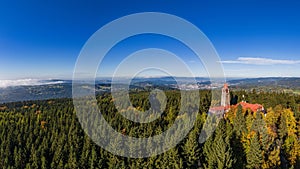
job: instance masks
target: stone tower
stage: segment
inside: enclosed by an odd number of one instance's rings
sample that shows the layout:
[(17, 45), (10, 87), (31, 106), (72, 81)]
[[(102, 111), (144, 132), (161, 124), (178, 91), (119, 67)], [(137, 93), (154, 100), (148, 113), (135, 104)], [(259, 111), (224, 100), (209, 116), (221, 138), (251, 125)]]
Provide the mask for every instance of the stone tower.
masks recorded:
[(230, 106), (230, 95), (229, 91), (228, 84), (225, 83), (222, 89), (221, 104), (221, 106), (227, 107)]

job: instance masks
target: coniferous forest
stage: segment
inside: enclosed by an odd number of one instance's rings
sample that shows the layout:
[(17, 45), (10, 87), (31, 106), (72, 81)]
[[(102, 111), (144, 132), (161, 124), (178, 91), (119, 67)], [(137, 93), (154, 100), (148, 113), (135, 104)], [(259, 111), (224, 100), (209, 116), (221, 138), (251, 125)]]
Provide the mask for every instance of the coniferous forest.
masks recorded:
[[(246, 91), (231, 91), (231, 104), (236, 104), (244, 98), (250, 103), (258, 103), (264, 106), (267, 113), (245, 110), (240, 106), (232, 107), (219, 122), (214, 134), (203, 143), (199, 143), (199, 135), (207, 116), (211, 101), (211, 93), (207, 90), (200, 90), (200, 105), (197, 118), (193, 128), (183, 140), (174, 148), (162, 154), (146, 158), (128, 158), (115, 155), (103, 149), (95, 144), (82, 129), (75, 112), (72, 99), (57, 99), (8, 103), (0, 105), (0, 168), (7, 169), (13, 168), (17, 169), (28, 168), (38, 169), (55, 168), (68, 168), (72, 169), (79, 168), (194, 168), (209, 168), (214, 169), (235, 168), (239, 169), (246, 168), (300, 168), (300, 96), (286, 93)], [(166, 130), (171, 126), (176, 118), (186, 118), (177, 116), (179, 110), (180, 92), (175, 90), (164, 91), (167, 97), (166, 108), (160, 118), (146, 125), (138, 124), (121, 117), (115, 107), (110, 93), (105, 93), (97, 96), (99, 108), (108, 123), (117, 131), (125, 135), (140, 137), (146, 137), (153, 136)], [(147, 91), (131, 92), (130, 97), (133, 106), (142, 111), (149, 109), (150, 105)]]

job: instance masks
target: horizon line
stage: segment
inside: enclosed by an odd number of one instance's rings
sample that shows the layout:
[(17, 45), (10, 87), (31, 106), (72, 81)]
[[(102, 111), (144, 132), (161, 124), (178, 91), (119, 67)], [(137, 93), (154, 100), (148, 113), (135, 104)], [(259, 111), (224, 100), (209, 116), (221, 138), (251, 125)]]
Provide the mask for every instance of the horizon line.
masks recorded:
[(242, 76), (222, 77), (217, 77), (199, 76), (194, 76), (196, 77), (188, 76), (137, 76), (133, 78), (132, 77), (128, 76), (121, 76), (117, 77), (109, 76), (100, 76), (93, 78), (85, 77), (74, 79), (75, 78), (53, 77), (47, 77), (49, 78), (42, 77), (38, 77), (26, 78), (28, 77), (22, 78), (4, 79), (0, 79), (0, 81), (4, 81), (21, 80), (31, 80), (29, 79), (36, 80), (89, 80), (87, 79), (94, 80), (103, 79), (108, 78), (106, 79), (116, 78), (125, 79), (132, 78), (132, 79), (139, 78), (149, 79), (154, 78), (198, 78), (217, 79), (223, 79), (221, 78), (228, 79), (248, 79), (267, 78), (300, 78), (300, 76), (260, 76), (256, 77)]

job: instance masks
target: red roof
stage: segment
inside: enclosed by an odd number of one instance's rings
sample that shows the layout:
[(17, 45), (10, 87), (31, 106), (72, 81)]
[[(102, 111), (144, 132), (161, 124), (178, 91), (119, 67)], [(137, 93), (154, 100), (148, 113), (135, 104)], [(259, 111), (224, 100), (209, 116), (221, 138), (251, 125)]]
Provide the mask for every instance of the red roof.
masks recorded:
[[(236, 107), (239, 105), (241, 105), (243, 109), (249, 109), (253, 112), (257, 112), (259, 110), (263, 110), (263, 106), (259, 104), (252, 104), (244, 102), (241, 102), (233, 106)], [(231, 108), (229, 107), (231, 106), (217, 106), (216, 107), (212, 107), (208, 110), (211, 112), (218, 111), (225, 111)]]
[(242, 109), (249, 109), (254, 112), (259, 111), (257, 110), (262, 110), (263, 108), (263, 106), (259, 104), (252, 104), (244, 102), (241, 102), (236, 105), (236, 106), (240, 105), (244, 108)]
[(224, 88), (228, 88), (228, 84), (226, 83), (224, 83)]

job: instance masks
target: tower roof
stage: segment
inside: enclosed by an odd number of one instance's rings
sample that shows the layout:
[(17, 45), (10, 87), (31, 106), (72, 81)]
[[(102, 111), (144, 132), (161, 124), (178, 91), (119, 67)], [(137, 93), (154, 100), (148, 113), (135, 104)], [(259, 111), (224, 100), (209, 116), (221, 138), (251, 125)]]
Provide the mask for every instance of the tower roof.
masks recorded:
[(228, 88), (228, 84), (226, 83), (224, 83), (224, 88)]

